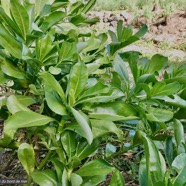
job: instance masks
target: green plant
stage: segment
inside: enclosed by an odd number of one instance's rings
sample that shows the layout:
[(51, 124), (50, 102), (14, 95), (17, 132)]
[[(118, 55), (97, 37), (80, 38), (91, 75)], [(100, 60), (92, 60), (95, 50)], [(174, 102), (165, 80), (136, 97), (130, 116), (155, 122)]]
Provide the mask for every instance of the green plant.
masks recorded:
[[(180, 168), (177, 163), (182, 152), (185, 157), (185, 142), (183, 138), (183, 127), (179, 119), (186, 119), (182, 111), (185, 107), (185, 66), (164, 69), (167, 65), (167, 58), (157, 54), (150, 59), (141, 58), (139, 52), (130, 52), (120, 53), (122, 48), (140, 39), (148, 31), (145, 25), (134, 35), (131, 27), (123, 27), (123, 22), (119, 20), (116, 32), (109, 31), (112, 42), (106, 45), (108, 37), (105, 33), (98, 34), (87, 31), (85, 25), (94, 23), (98, 19), (87, 19), (85, 13), (94, 5), (95, 1), (91, 0), (85, 4), (80, 1), (75, 2), (69, 1), (36, 1), (2, 0), (0, 12), (1, 23), (0, 27), (1, 85), (5, 90), (2, 94), (0, 115), (4, 120), (3, 136), (0, 140), (0, 147), (14, 149), (17, 153), (19, 159), (28, 175), (28, 186), (34, 183), (42, 186), (47, 185), (82, 185), (97, 185), (106, 180), (107, 174), (113, 174), (109, 185), (124, 185), (124, 179), (118, 166), (111, 161), (116, 157), (135, 148), (142, 148), (143, 143), (145, 155), (141, 162), (139, 178), (141, 185), (164, 184), (186, 184), (180, 180), (185, 171), (185, 165)], [(155, 141), (163, 142), (166, 147), (164, 152), (166, 161), (171, 165), (165, 170), (165, 161)], [(44, 151), (45, 158), (36, 159), (36, 151)], [(129, 141), (124, 134), (131, 131), (130, 126), (135, 133)], [(170, 156), (168, 150), (170, 145), (177, 151)], [(16, 137), (23, 132), (27, 135), (23, 138), (19, 141)], [(147, 174), (148, 180), (142, 181)], [(126, 140), (129, 145), (126, 148)], [(177, 171), (178, 175), (173, 170)]]

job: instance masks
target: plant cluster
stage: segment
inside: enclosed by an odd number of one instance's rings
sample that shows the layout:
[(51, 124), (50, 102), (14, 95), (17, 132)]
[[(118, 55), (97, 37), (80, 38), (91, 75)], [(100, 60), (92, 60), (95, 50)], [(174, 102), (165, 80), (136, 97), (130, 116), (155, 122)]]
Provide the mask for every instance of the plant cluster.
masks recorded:
[[(28, 185), (36, 184), (42, 186), (50, 185), (55, 186), (61, 185), (66, 186), (95, 186), (106, 180), (108, 174), (112, 176), (109, 186), (124, 186), (125, 182), (120, 167), (116, 167), (112, 162), (114, 158), (135, 148), (143, 149), (139, 169), (139, 181), (142, 186), (167, 185), (181, 186), (185, 185), (186, 165), (186, 149), (183, 124), (180, 122), (185, 120), (186, 96), (186, 66), (168, 66), (167, 58), (157, 54), (150, 59), (142, 58), (140, 53), (132, 51), (123, 53), (120, 49), (140, 39), (147, 31), (147, 27), (143, 26), (138, 32), (134, 34), (131, 27), (123, 27), (122, 21), (118, 22), (116, 33), (109, 31), (111, 41), (108, 45), (108, 35), (104, 33), (97, 34), (86, 29), (86, 25), (93, 24), (98, 19), (87, 19), (86, 14), (95, 3), (95, 0), (91, 0), (86, 3), (80, 1), (56, 0), (52, 1), (46, 0), (1, 0), (0, 15), (0, 81), (1, 85), (0, 116), (4, 120), (3, 135), (0, 139), (0, 148), (5, 149), (9, 148), (15, 150), (19, 159), (28, 175)], [(37, 157), (37, 151), (45, 152), (45, 156), (42, 160)], [(134, 132), (129, 141), (127, 137), (128, 132)]]

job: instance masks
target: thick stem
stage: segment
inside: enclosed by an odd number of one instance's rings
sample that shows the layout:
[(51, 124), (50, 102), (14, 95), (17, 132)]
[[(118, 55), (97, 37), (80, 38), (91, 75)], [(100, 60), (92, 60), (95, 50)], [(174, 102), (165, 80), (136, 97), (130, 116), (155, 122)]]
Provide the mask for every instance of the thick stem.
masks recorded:
[(114, 157), (117, 156), (121, 155), (121, 154), (125, 153), (130, 150), (139, 145), (140, 144), (136, 145), (132, 145), (128, 147), (122, 149), (117, 152), (116, 152), (105, 158), (107, 160), (109, 160)]
[(45, 166), (52, 155), (52, 151), (49, 151), (48, 153), (38, 167), (39, 171), (40, 170)]

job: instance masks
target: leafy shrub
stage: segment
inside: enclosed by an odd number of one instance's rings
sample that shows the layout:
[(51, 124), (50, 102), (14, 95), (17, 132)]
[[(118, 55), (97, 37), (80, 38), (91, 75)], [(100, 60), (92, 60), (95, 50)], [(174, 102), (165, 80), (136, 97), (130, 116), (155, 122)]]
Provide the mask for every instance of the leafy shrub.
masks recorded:
[[(93, 24), (98, 19), (87, 19), (85, 14), (96, 2), (92, 0), (85, 4), (81, 2), (57, 1), (36, 1), (2, 0), (0, 12), (1, 22), (0, 26), (1, 86), (5, 90), (2, 94), (0, 115), (4, 120), (4, 127), (3, 136), (0, 140), (0, 147), (17, 150), (18, 157), (28, 175), (28, 185), (35, 183), (42, 186), (47, 185), (97, 185), (105, 180), (107, 175), (112, 173), (110, 185), (124, 185), (124, 180), (122, 174), (112, 163), (113, 158), (127, 151), (144, 144), (144, 156), (140, 162), (139, 179), (141, 185), (184, 185), (185, 166), (185, 145), (183, 124), (178, 120), (184, 120), (185, 96), (185, 67), (168, 67), (167, 58), (157, 54), (150, 59), (143, 58), (135, 51), (122, 53), (120, 49), (140, 39), (147, 31), (147, 27), (143, 26), (137, 33), (133, 34), (131, 27), (123, 27), (122, 21), (118, 22), (116, 33), (109, 31), (112, 42), (107, 44), (108, 35), (104, 33), (97, 34), (85, 29), (87, 24)], [(124, 127), (132, 125), (135, 129), (135, 134), (131, 141), (129, 147), (125, 148), (125, 131), (129, 130)], [(114, 140), (110, 147), (106, 145), (106, 151), (100, 146), (111, 133)], [(44, 160), (36, 161), (36, 149), (46, 152)], [(16, 137), (24, 131), (20, 129), (24, 129), (25, 136), (21, 140)], [(158, 146), (161, 141), (163, 149)]]

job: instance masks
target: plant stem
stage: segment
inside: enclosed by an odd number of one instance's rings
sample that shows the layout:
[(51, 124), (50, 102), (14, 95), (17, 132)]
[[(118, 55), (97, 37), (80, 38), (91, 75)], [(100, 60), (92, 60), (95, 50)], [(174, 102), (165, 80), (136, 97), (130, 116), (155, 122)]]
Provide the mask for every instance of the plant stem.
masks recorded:
[(39, 171), (40, 170), (45, 166), (47, 162), (50, 158), (52, 155), (52, 151), (49, 151), (43, 160), (38, 167)]
[(107, 160), (109, 160), (114, 157), (124, 153), (130, 150), (139, 145), (139, 144), (135, 145), (132, 145), (128, 147), (120, 149), (118, 152), (116, 152), (105, 158)]

